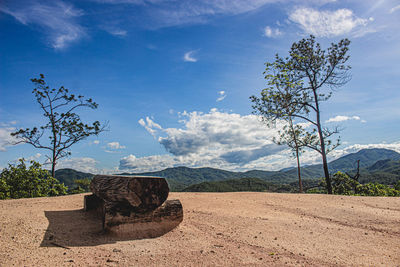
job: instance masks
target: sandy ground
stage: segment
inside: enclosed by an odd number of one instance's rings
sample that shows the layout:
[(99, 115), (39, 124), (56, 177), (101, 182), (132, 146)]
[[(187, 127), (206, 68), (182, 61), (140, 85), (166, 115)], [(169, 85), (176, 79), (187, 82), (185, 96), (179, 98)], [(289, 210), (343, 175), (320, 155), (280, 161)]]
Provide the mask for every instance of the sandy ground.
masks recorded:
[(0, 266), (286, 266), (400, 266), (400, 198), (366, 197), (257, 193), (171, 193), (169, 199), (180, 199), (184, 209), (184, 220), (177, 228), (158, 238), (137, 240), (124, 240), (102, 234), (100, 222), (82, 210), (83, 206), (83, 195), (48, 198), (9, 200), (0, 200)]

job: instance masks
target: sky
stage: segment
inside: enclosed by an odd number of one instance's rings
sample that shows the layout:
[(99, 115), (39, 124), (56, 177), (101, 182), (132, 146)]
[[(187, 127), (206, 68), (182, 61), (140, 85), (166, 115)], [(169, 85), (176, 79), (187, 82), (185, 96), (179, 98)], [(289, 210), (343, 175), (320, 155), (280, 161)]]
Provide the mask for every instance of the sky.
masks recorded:
[[(81, 109), (77, 111), (84, 122), (100, 121), (109, 125), (108, 131), (88, 138), (70, 147), (71, 156), (60, 160), (56, 168), (69, 168), (94, 173), (110, 173), (155, 171), (177, 166), (198, 167), (211, 167), (235, 171), (255, 170), (275, 170), (295, 166), (296, 162), (287, 147), (276, 145), (271, 141), (283, 124), (279, 122), (275, 128), (268, 128), (257, 115), (252, 114), (250, 95), (259, 96), (266, 83), (263, 74), (266, 62), (272, 62), (276, 53), (286, 57), (292, 44), (312, 34), (324, 49), (344, 38), (351, 39), (348, 62), (351, 67), (351, 81), (334, 91), (331, 99), (321, 104), (323, 126), (329, 127), (340, 126), (342, 145), (328, 155), (329, 160), (366, 148), (380, 147), (400, 151), (400, 2), (396, 0), (309, 0), (75, 0), (1, 0), (0, 6), (0, 168), (4, 168), (22, 158), (46, 163), (47, 151), (33, 148), (30, 144), (16, 144), (10, 133), (21, 128), (31, 128), (46, 123), (32, 92), (34, 87), (30, 79), (44, 74), (47, 83), (53, 88), (66, 87), (73, 93), (92, 98), (99, 104), (97, 110)], [(311, 151), (305, 151), (300, 158), (303, 165), (321, 163), (321, 156)]]

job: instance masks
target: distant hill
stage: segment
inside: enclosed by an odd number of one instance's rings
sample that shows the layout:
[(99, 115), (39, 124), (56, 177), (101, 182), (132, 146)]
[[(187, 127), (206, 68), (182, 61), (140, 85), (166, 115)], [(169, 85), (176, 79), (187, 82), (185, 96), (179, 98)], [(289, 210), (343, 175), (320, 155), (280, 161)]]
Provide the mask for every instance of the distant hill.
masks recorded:
[(265, 191), (272, 192), (290, 192), (293, 188), (289, 185), (285, 185), (267, 182), (263, 180), (256, 178), (241, 178), (239, 179), (235, 179), (223, 181), (204, 182), (190, 186), (181, 191), (188, 192), (237, 192), (242, 191), (261, 192)]
[(89, 173), (86, 173), (74, 170), (75, 169), (66, 168), (64, 169), (59, 169), (55, 171), (55, 173), (56, 179), (63, 183), (70, 188), (72, 188), (76, 186), (74, 183), (74, 180), (80, 179), (87, 178), (91, 179), (94, 175)]
[[(375, 182), (383, 184), (393, 185), (397, 183), (400, 179), (400, 160), (396, 160), (384, 159), (386, 160), (381, 160), (366, 168), (360, 168), (360, 182), (362, 183)], [(354, 171), (349, 172), (350, 175), (354, 175), (356, 171), (352, 170)]]
[[(201, 168), (175, 167), (165, 169), (161, 171), (140, 173), (120, 173), (124, 175), (135, 175), (156, 176), (165, 177), (170, 186), (171, 191), (180, 191), (185, 189), (192, 185), (207, 182), (225, 181), (234, 179), (249, 178), (257, 178), (269, 183), (282, 184), (297, 183), (297, 168), (288, 168), (278, 171), (270, 171), (254, 170), (243, 172), (234, 172), (212, 168)], [(329, 164), (330, 172), (334, 173), (340, 170), (353, 174), (357, 160), (360, 160), (361, 174), (360, 182), (378, 182), (386, 184), (394, 184), (399, 178), (400, 168), (399, 164), (400, 158), (400, 154), (394, 151), (385, 149), (363, 149), (356, 153), (352, 153), (330, 162)], [(89, 178), (93, 177), (93, 174), (80, 172), (70, 169), (61, 169), (56, 171), (56, 178), (67, 185), (72, 186), (75, 179)], [(323, 173), (322, 164), (305, 166), (301, 168), (302, 176), (302, 180), (313, 180), (323, 177)]]

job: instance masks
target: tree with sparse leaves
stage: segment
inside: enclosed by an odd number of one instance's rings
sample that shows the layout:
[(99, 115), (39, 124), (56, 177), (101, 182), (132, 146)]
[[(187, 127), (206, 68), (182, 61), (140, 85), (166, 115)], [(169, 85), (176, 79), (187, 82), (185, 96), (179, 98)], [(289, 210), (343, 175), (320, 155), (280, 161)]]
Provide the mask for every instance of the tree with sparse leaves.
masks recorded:
[[(51, 155), (47, 157), (52, 166), (51, 174), (55, 178), (55, 167), (59, 159), (67, 156), (71, 154), (69, 150), (71, 146), (78, 142), (83, 140), (92, 135), (97, 135), (105, 130), (105, 126), (96, 121), (91, 124), (86, 124), (82, 122), (79, 115), (75, 113), (76, 109), (84, 107), (95, 109), (99, 106), (90, 98), (85, 100), (83, 96), (79, 95), (70, 94), (68, 89), (62, 86), (58, 89), (52, 89), (46, 84), (44, 75), (40, 73), (40, 77), (31, 79), (35, 86), (33, 93), (47, 121), (45, 125), (38, 127), (22, 129), (10, 134), (16, 137), (18, 141), (14, 144), (25, 143), (30, 144), (36, 148), (49, 150)], [(49, 142), (43, 142), (43, 138), (48, 131)]]
[(277, 145), (287, 145), (292, 151), (297, 161), (297, 168), (299, 184), (299, 193), (303, 192), (301, 177), (300, 160), (300, 155), (305, 145), (303, 144), (304, 130), (302, 126), (295, 123), (293, 114), (299, 113), (303, 107), (297, 103), (301, 102), (301, 83), (295, 80), (296, 76), (289, 63), (281, 61), (277, 55), (275, 63), (266, 63), (266, 69), (264, 72), (268, 87), (261, 92), (261, 98), (254, 96), (249, 97), (253, 103), (254, 114), (260, 115), (263, 120), (269, 127), (274, 126), (278, 120), (287, 122), (278, 133), (278, 138), (274, 137), (273, 140)]
[[(295, 111), (291, 114), (292, 118), (304, 121), (310, 125), (311, 130), (305, 131), (301, 141), (303, 145), (321, 154), (324, 173), (328, 193), (332, 195), (332, 185), (327, 162), (327, 154), (334, 149), (340, 144), (340, 138), (333, 142), (331, 141), (331, 137), (339, 132), (339, 128), (329, 129), (324, 127), (321, 121), (321, 102), (326, 101), (330, 98), (334, 89), (342, 86), (348, 82), (350, 78), (349, 72), (350, 68), (346, 63), (350, 57), (347, 54), (350, 42), (348, 39), (343, 39), (336, 44), (333, 42), (327, 51), (321, 49), (320, 44), (315, 42), (315, 37), (311, 35), (309, 38), (293, 43), (288, 57), (282, 58), (277, 55), (274, 63), (270, 63), (272, 68), (276, 71), (275, 75), (281, 75), (287, 80), (286, 84), (294, 88), (292, 97), (289, 102)], [(256, 108), (261, 114), (269, 112), (269, 104), (271, 96), (268, 92), (270, 88), (266, 88), (262, 92), (261, 96), (256, 103)], [(275, 115), (281, 118), (287, 118), (286, 114), (278, 113)], [(273, 76), (265, 77), (270, 80)]]

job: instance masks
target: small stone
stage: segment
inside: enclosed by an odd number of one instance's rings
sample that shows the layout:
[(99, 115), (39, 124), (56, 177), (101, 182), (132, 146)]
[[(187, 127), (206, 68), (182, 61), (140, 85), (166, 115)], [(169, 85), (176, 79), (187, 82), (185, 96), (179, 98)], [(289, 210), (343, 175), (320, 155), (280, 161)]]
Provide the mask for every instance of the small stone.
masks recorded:
[(113, 251), (114, 252), (121, 252), (121, 249), (114, 248)]

